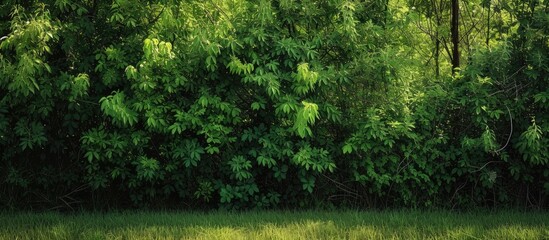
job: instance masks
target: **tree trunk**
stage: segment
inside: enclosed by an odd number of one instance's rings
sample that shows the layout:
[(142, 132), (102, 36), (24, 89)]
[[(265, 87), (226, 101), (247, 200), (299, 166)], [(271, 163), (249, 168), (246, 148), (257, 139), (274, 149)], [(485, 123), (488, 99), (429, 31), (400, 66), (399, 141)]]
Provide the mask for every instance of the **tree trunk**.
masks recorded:
[(435, 49), (435, 57), (434, 55), (435, 61), (436, 75), (437, 79), (440, 75), (440, 62), (439, 58), (440, 54), (440, 40), (438, 38), (438, 34), (436, 34), (437, 40), (436, 38)]
[(438, 8), (436, 5), (436, 1), (433, 1), (433, 10), (435, 14), (436, 23), (435, 40), (435, 60), (436, 74), (437, 80), (440, 76), (440, 51), (441, 43), (439, 31), (441, 28), (442, 23), (443, 7), (443, 0), (440, 0), (439, 3)]
[(456, 68), (459, 68), (460, 64), (459, 42), (459, 0), (452, 0), (452, 4), (451, 6), (452, 10), (451, 29), (451, 35), (453, 47), (452, 58), (452, 74), (454, 75), (456, 71)]
[(490, 38), (490, 31), (491, 9), (491, 0), (488, 0), (488, 4), (487, 9), (488, 12), (487, 17), (487, 25), (486, 40), (486, 44), (487, 48), (489, 48)]

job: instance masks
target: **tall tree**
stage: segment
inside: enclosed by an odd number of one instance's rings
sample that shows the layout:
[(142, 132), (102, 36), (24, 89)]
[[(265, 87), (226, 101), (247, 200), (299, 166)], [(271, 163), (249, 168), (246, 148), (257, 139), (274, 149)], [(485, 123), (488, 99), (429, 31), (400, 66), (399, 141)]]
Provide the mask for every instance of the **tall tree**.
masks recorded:
[(459, 0), (452, 0), (451, 9), (452, 14), (451, 25), (451, 31), (452, 47), (453, 45), (452, 52), (452, 74), (455, 74), (456, 70), (460, 67), (460, 58), (459, 45), (460, 41), (459, 28)]

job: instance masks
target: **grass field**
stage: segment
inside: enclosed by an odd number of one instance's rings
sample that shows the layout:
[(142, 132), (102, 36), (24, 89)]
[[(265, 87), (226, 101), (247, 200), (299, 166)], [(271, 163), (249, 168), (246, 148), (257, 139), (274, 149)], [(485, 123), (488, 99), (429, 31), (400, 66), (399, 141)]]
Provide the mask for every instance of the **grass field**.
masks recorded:
[(332, 212), (254, 212), (232, 213), (217, 212), (207, 213), (161, 212), (96, 213), (67, 214), (51, 213), (0, 213), (0, 239), (209, 239), (419, 239), (549, 239), (549, 212), (475, 212), (461, 213), (408, 211), (358, 212), (354, 211)]

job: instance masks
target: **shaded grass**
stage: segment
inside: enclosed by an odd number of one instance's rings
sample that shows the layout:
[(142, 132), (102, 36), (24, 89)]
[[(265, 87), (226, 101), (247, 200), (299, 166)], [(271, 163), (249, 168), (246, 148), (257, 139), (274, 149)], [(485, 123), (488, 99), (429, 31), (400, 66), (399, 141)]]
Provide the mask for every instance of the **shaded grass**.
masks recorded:
[(372, 211), (362, 212), (354, 211), (332, 212), (285, 212), (279, 211), (273, 212), (262, 211), (258, 212), (229, 213), (225, 212), (200, 213), (178, 212), (156, 212), (96, 213), (65, 214), (55, 213), (0, 213), (0, 239), (549, 239), (549, 212), (514, 212), (510, 211), (454, 213), (442, 211), (432, 212), (408, 211)]

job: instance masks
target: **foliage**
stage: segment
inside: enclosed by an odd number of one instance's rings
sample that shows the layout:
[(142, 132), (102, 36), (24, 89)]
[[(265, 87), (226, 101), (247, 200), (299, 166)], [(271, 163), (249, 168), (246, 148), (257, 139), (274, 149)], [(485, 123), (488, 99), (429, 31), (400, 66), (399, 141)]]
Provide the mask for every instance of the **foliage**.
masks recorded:
[[(151, 207), (174, 206), (196, 208), (248, 209), (253, 208), (361, 206), (461, 207), (515, 205), (546, 207), (549, 190), (549, 91), (549, 53), (547, 1), (470, 4), (464, 5), (463, 32), (461, 45), (466, 64), (453, 77), (449, 70), (451, 53), (443, 50), (448, 35), (444, 7), (417, 2), (333, 0), (328, 1), (220, 0), (202, 1), (52, 0), (44, 1), (6, 1), (0, 11), (0, 203), (6, 207), (29, 207), (27, 203), (64, 208), (85, 207)], [(435, 25), (431, 33), (421, 28)], [(479, 41), (475, 35), (487, 36)]]

